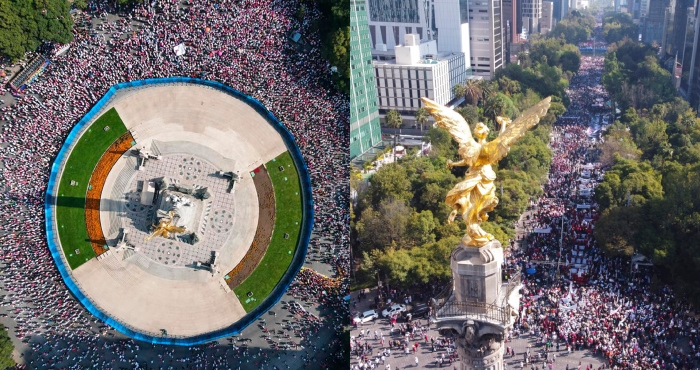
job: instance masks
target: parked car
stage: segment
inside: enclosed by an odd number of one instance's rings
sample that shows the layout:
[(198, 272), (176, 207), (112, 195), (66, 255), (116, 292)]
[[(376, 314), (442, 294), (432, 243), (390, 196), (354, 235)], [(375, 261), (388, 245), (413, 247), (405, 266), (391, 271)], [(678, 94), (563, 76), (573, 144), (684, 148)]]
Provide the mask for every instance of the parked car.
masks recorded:
[(353, 320), (354, 322), (359, 323), (363, 323), (371, 321), (378, 318), (378, 313), (374, 310), (368, 310), (357, 315)]
[(387, 317), (399, 314), (406, 311), (406, 306), (401, 304), (395, 304), (382, 311), (382, 316), (386, 318)]
[(418, 303), (420, 304), (415, 304), (410, 311), (407, 311), (402, 314), (405, 318), (410, 314), (412, 319), (423, 317), (427, 317), (429, 313), (430, 309), (427, 305)]

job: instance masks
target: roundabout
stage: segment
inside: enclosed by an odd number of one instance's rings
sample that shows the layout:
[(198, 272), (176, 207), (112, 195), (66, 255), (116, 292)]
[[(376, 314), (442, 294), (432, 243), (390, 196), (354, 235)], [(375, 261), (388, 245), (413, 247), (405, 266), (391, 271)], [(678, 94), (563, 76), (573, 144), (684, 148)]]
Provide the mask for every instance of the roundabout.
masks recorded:
[(303, 263), (312, 227), (313, 215), (309, 174), (291, 133), (257, 101), (219, 83), (189, 78), (173, 78), (129, 82), (114, 86), (73, 129), (54, 162), (46, 196), (46, 228), (49, 247), (61, 275), (71, 292), (91, 313), (130, 337), (154, 343), (191, 346), (238, 333), (277, 303)]

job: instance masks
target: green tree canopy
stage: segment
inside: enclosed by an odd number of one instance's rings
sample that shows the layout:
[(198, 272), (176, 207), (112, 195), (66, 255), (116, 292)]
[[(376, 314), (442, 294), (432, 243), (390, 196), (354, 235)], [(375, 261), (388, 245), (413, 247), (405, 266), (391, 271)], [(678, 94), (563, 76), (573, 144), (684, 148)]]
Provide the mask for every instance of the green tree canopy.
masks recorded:
[(73, 40), (72, 29), (73, 21), (70, 13), (70, 4), (65, 0), (0, 0), (0, 55), (15, 60), (22, 58), (26, 52), (33, 51), (44, 41), (67, 43)]
[(597, 201), (603, 210), (615, 207), (630, 205), (642, 205), (652, 199), (659, 199), (663, 197), (663, 188), (661, 184), (661, 178), (660, 174), (656, 173), (652, 167), (648, 162), (641, 162), (616, 156), (614, 165), (605, 175), (603, 180), (595, 191), (595, 196)]
[(604, 15), (603, 22), (603, 33), (606, 43), (611, 44), (620, 41), (626, 38), (633, 39), (637, 39), (639, 28), (639, 26), (633, 23), (631, 16), (627, 13), (617, 12), (609, 12)]

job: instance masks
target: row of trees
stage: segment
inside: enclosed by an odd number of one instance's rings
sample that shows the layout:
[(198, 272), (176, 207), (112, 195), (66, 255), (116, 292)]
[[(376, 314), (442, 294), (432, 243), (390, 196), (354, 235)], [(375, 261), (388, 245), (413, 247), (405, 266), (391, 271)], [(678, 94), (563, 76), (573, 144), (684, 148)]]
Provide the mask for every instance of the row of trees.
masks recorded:
[[(333, 78), (341, 91), (349, 94), (350, 86), (350, 29), (349, 25), (350, 13), (350, 4), (349, 0), (318, 0), (316, 3), (321, 11), (322, 15), (317, 22), (317, 27), (322, 38), (322, 44), (321, 51), (324, 58), (328, 59), (331, 65), (337, 67), (337, 73), (333, 73)], [(303, 19), (306, 14), (306, 5), (302, 4), (296, 16)]]
[(73, 40), (72, 29), (73, 22), (70, 12), (70, 3), (66, 0), (0, 0), (0, 55), (13, 61), (22, 58), (26, 52), (33, 51), (44, 41), (67, 43)]
[(578, 45), (579, 43), (587, 41), (591, 36), (596, 24), (595, 19), (589, 11), (585, 10), (572, 10), (564, 19), (556, 24), (549, 33), (550, 37), (563, 38), (568, 44)]
[(603, 18), (603, 34), (605, 41), (609, 44), (613, 44), (628, 38), (634, 40), (638, 39), (639, 26), (634, 23), (629, 13), (617, 12), (607, 12)]
[(674, 282), (681, 293), (700, 303), (700, 278), (697, 274), (700, 268), (700, 209), (700, 121), (687, 102), (665, 89), (648, 85), (655, 82), (664, 85), (661, 71), (655, 78), (653, 70), (659, 65), (656, 57), (650, 54), (648, 47), (625, 39), (606, 57), (606, 87), (610, 85), (611, 78), (622, 78), (622, 87), (634, 92), (643, 89), (650, 95), (641, 100), (626, 97), (618, 90), (617, 100), (626, 110), (607, 132), (601, 148), (603, 162), (610, 167), (596, 192), (596, 199), (601, 206), (602, 214), (593, 234), (606, 254), (631, 256), (635, 251), (651, 258), (667, 282)]
[[(446, 130), (430, 127), (426, 134), (426, 141), (430, 141), (433, 149), (428, 157), (417, 157), (414, 150), (397, 162), (381, 167), (371, 178), (368, 186), (363, 186), (358, 172), (352, 174), (351, 187), (358, 192), (358, 201), (352, 206), (352, 248), (361, 261), (356, 276), (359, 284), (375, 282), (377, 272), (383, 278), (388, 277), (393, 285), (406, 285), (438, 279), (445, 279), (450, 277), (449, 255), (465, 232), (464, 224), (458, 221), (450, 225), (445, 222), (451, 210), (445, 203), (445, 195), (464, 175), (466, 167), (450, 169), (446, 166), (447, 160), (457, 158), (457, 145)], [(537, 128), (525, 135), (497, 168), (497, 194), (501, 202), (483, 227), (504, 243), (514, 236), (513, 223), (525, 209), (530, 198), (539, 196), (551, 162), (551, 152), (548, 147), (549, 135), (553, 122), (565, 112), (565, 105), (555, 96), (550, 113), (541, 120)], [(473, 81), (454, 87), (457, 93), (466, 97), (465, 106), (456, 109), (472, 127), (477, 122), (485, 122), (491, 129), (491, 139), (497, 135), (494, 117), (498, 115), (514, 118), (523, 110), (540, 101), (542, 97), (525, 83), (502, 76), (493, 82)], [(393, 117), (390, 112), (386, 117), (391, 128), (393, 121), (401, 122), (400, 114)], [(416, 118), (423, 122), (428, 120), (428, 112), (419, 111)]]
[(671, 76), (670, 72), (662, 68), (656, 55), (657, 51), (653, 46), (627, 38), (610, 46), (605, 61), (605, 69), (603, 77), (603, 84), (612, 97), (614, 105), (623, 112), (630, 107), (637, 109), (649, 109), (655, 104), (668, 102), (674, 99), (677, 95), (671, 81)]

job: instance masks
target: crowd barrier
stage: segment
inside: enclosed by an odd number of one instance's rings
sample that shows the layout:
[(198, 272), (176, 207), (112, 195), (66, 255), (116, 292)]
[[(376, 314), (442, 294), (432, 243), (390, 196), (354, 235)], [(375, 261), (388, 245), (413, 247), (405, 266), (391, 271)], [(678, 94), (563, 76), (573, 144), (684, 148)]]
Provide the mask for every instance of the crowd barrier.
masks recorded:
[[(187, 346), (202, 344), (239, 333), (279, 302), (300, 269), (304, 263), (313, 226), (314, 211), (310, 176), (306, 164), (291, 132), (259, 101), (237, 90), (218, 82), (186, 77), (172, 77), (125, 82), (112, 86), (107, 92), (74, 127), (67, 137), (52, 166), (45, 199), (46, 235), (50, 252), (65, 283), (74, 296), (89, 312), (128, 337), (156, 344)], [(267, 119), (281, 136), (291, 155), (300, 176), (303, 208), (303, 216), (299, 241), (291, 263), (280, 281), (273, 290), (258, 306), (232, 325), (208, 333), (190, 337), (177, 337), (138, 331), (128, 325), (111, 317), (85, 296), (74, 279), (62, 252), (55, 222), (54, 207), (63, 166), (77, 140), (106, 105), (119, 90), (169, 84), (194, 84), (214, 88), (244, 101)]]

